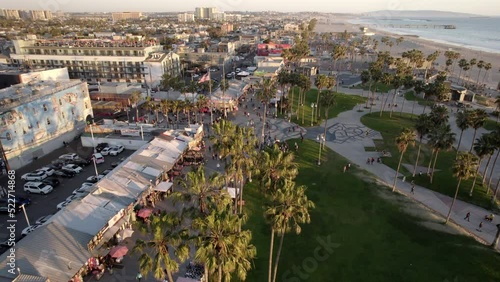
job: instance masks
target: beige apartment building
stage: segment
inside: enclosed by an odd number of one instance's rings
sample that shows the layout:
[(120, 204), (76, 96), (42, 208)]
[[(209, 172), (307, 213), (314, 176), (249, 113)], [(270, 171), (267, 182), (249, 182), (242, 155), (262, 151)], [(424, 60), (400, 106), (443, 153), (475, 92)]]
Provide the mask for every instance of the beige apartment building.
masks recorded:
[(115, 12), (113, 13), (112, 14), (112, 18), (113, 22), (116, 22), (121, 20), (134, 19), (139, 19), (142, 17), (142, 13), (140, 12)]

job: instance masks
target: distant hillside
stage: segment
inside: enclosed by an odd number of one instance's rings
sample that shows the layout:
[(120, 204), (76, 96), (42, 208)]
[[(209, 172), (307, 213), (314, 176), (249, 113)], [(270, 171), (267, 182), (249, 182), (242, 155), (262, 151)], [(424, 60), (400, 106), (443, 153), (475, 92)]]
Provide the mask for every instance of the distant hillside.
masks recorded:
[(386, 18), (390, 17), (397, 18), (447, 18), (468, 17), (476, 17), (481, 15), (463, 13), (449, 12), (444, 11), (422, 10), (413, 10), (415, 11), (407, 10), (380, 10), (382, 11), (377, 11), (365, 13), (364, 12), (363, 16), (370, 17), (382, 17)]

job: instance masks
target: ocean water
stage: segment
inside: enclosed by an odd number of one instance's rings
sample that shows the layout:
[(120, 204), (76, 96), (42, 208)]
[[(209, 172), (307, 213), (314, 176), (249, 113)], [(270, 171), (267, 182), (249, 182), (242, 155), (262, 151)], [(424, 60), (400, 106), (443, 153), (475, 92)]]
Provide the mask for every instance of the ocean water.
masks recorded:
[[(500, 53), (500, 17), (462, 17), (458, 18), (425, 18), (421, 19), (411, 18), (360, 18), (349, 21), (352, 23), (364, 25), (368, 27), (402, 35), (415, 35), (421, 38), (457, 46), (464, 47), (476, 50), (495, 53)], [(392, 28), (387, 26), (392, 25), (454, 25), (457, 29), (429, 28)]]

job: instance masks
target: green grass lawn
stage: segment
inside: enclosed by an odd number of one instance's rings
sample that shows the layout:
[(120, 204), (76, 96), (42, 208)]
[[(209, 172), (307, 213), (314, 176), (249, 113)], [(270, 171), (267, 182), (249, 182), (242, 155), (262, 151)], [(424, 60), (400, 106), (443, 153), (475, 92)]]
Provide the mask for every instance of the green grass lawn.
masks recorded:
[[(299, 107), (299, 115), (293, 115), (291, 120), (297, 123), (297, 124), (305, 126), (318, 125), (324, 120), (324, 110), (320, 107), (315, 109), (316, 113), (313, 124), (311, 123), (312, 117), (312, 109), (311, 105), (312, 103), (316, 104), (318, 89), (310, 89), (306, 94), (304, 106), (304, 112), (302, 108), (303, 107)], [(334, 107), (330, 108), (328, 118), (336, 117), (339, 113), (353, 109), (356, 105), (364, 103), (366, 101), (366, 97), (363, 97), (355, 95), (349, 95), (341, 93), (337, 93), (336, 98), (337, 103)], [(295, 87), (293, 98), (293, 112), (297, 112), (297, 106), (299, 89)], [(318, 109), (320, 117), (317, 119)], [(292, 99), (292, 94), (290, 94), (289, 98)]]
[(415, 101), (420, 105), (425, 105), (430, 106), (434, 103), (433, 101), (429, 101), (415, 95), (414, 91), (413, 90), (405, 93), (404, 94), (405, 99), (409, 101)]
[[(337, 154), (327, 149), (323, 154), (322, 164), (319, 168), (316, 164), (318, 154), (318, 143), (306, 139), (301, 145), (296, 161), (300, 164), (300, 173), (296, 180), (298, 184), (308, 186), (307, 195), (317, 206), (311, 212), (311, 224), (302, 225), (302, 231), (300, 235), (289, 233), (285, 236), (277, 281), (500, 281), (499, 255), (469, 237), (444, 233), (423, 227), (420, 223), (429, 220), (407, 214), (403, 211), (404, 207), (411, 210), (422, 209), (403, 197), (362, 179), (371, 177), (354, 167), (347, 173), (342, 173), (342, 167), (348, 162)], [(246, 281), (267, 281), (270, 230), (264, 221), (263, 198), (252, 185), (245, 190), (245, 201), (249, 219), (245, 227), (253, 231), (253, 243), (257, 248), (257, 257)], [(330, 252), (324, 252), (320, 240), (334, 244)], [(325, 256), (320, 259), (313, 259), (316, 249), (321, 249), (320, 254)], [(275, 249), (279, 241), (276, 237)]]
[[(377, 82), (371, 86), (371, 90), (374, 91), (379, 92), (383, 92), (385, 93), (393, 89), (394, 89), (394, 87), (390, 85), (385, 84), (381, 82)], [(369, 90), (370, 88), (369, 84), (361, 84), (354, 87), (354, 88), (366, 90)]]
[[(378, 151), (385, 150), (391, 153), (392, 157), (382, 158), (383, 162), (392, 168), (396, 170), (400, 154), (396, 145), (395, 139), (404, 127), (414, 128), (415, 119), (411, 120), (411, 115), (405, 114), (401, 117), (395, 114), (391, 119), (386, 112), (381, 118), (378, 112), (362, 116), (361, 122), (369, 128), (379, 131), (383, 135), (383, 140), (375, 143)], [(453, 197), (456, 189), (457, 180), (452, 174), (452, 165), (456, 156), (456, 151), (452, 150), (447, 152), (439, 152), (433, 183), (431, 184), (428, 177), (426, 177), (427, 169), (423, 170), (423, 176), (416, 176), (415, 182), (419, 185)], [(461, 188), (458, 198), (467, 202), (489, 209), (496, 209), (496, 206), (492, 207), (490, 203), (491, 195), (486, 195), (486, 188), (476, 183), (473, 196), (469, 197), (469, 190), (472, 185), (473, 179), (462, 181)], [(428, 167), (431, 155), (431, 150), (427, 145), (422, 145), (419, 161), (419, 166)], [(414, 147), (409, 147), (403, 158), (403, 163), (411, 164), (415, 164), (418, 148), (418, 141)], [(403, 165), (400, 170), (400, 172), (410, 178), (414, 170), (409, 171)], [(480, 183), (480, 176), (478, 180)]]
[(497, 123), (496, 120), (492, 120), (488, 118), (483, 126), (486, 130), (492, 131), (500, 127), (500, 123)]

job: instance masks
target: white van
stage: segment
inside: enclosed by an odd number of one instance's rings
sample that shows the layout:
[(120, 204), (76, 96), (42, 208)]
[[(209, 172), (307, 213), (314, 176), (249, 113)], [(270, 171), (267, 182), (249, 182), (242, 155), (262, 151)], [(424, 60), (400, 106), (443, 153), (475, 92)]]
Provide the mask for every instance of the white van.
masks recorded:
[(24, 191), (28, 193), (28, 194), (32, 193), (45, 195), (53, 191), (53, 187), (40, 182), (28, 182), (24, 184)]
[(95, 153), (94, 152), (93, 157), (95, 160), (96, 164), (104, 163), (104, 158), (102, 154), (100, 153)]

